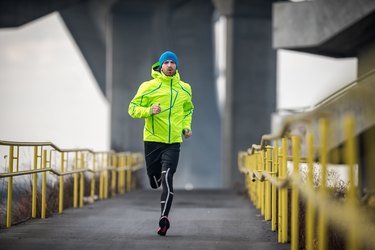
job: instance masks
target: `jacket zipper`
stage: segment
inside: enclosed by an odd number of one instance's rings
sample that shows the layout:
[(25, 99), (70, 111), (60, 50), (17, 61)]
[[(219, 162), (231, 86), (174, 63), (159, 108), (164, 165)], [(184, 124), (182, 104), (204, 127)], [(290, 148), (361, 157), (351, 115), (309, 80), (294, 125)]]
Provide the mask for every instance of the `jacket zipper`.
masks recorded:
[(171, 124), (170, 120), (171, 116), (172, 100), (172, 81), (173, 81), (171, 78), (170, 85), (170, 102), (169, 115), (168, 119), (169, 125), (168, 142), (170, 145), (171, 131)]
[(155, 117), (151, 116), (152, 120), (152, 134), (154, 134), (154, 118)]

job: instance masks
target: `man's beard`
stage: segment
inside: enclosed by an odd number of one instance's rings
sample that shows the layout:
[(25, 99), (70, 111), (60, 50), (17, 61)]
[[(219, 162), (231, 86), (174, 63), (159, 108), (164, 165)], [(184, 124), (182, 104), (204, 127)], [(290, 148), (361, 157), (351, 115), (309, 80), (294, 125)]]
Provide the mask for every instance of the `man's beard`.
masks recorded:
[(175, 75), (176, 71), (177, 70), (167, 70), (163, 73), (168, 76), (172, 76)]

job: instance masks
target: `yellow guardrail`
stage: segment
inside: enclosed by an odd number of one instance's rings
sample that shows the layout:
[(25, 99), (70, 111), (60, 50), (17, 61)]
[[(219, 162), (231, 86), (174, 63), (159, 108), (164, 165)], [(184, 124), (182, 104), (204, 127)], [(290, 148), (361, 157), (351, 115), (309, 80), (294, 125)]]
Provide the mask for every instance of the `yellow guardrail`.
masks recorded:
[[(112, 197), (116, 195), (116, 190), (121, 194), (128, 192), (135, 186), (135, 180), (132, 176), (134, 171), (140, 170), (143, 166), (143, 155), (140, 153), (105, 151), (100, 152), (87, 149), (62, 149), (50, 142), (26, 142), (0, 141), (0, 146), (8, 147), (8, 154), (6, 155), (8, 166), (6, 172), (0, 172), (0, 178), (7, 178), (8, 184), (7, 193), (6, 216), (6, 228), (12, 227), (13, 182), (13, 178), (17, 176), (28, 175), (32, 175), (32, 201), (31, 218), (36, 218), (37, 210), (38, 173), (42, 173), (41, 194), (41, 218), (46, 218), (46, 212), (47, 171), (59, 177), (59, 199), (58, 211), (61, 215), (63, 211), (64, 197), (64, 177), (68, 175), (73, 175), (73, 208), (83, 207), (84, 201), (84, 190), (85, 172), (91, 173), (90, 194), (92, 203), (95, 199), (96, 181), (97, 174), (99, 179), (98, 196), (100, 200), (108, 198), (110, 188)], [(20, 149), (33, 147), (33, 163), (25, 170), (20, 170)], [(109, 183), (109, 175), (111, 175), (111, 183)]]
[[(372, 215), (374, 210), (362, 203), (359, 196), (357, 171), (359, 167), (357, 138), (359, 134), (375, 126), (375, 75), (373, 71), (344, 88), (317, 105), (313, 110), (300, 114), (292, 115), (285, 120), (278, 133), (263, 136), (259, 145), (254, 145), (246, 151), (240, 152), (238, 156), (239, 169), (245, 176), (245, 182), (249, 196), (255, 207), (259, 209), (266, 220), (271, 220), (271, 231), (278, 231), (278, 242), (282, 243), (291, 242), (291, 249), (328, 249), (328, 226), (332, 225), (344, 236), (347, 249), (375, 249), (375, 221)], [(334, 158), (339, 158), (346, 168), (348, 181), (344, 200), (334, 199), (328, 185), (328, 164), (338, 162)], [(300, 223), (300, 197), (305, 203), (305, 246), (300, 245), (299, 237)], [(314, 171), (318, 167), (320, 186), (314, 186)], [(366, 178), (370, 180), (375, 180), (374, 171), (368, 171)], [(334, 152), (337, 147), (343, 147), (340, 157)], [(307, 175), (302, 174), (302, 164), (307, 168)], [(367, 167), (373, 169), (374, 162), (368, 162)], [(367, 148), (365, 153), (371, 154), (371, 149)], [(373, 185), (373, 181), (369, 181), (368, 185)]]

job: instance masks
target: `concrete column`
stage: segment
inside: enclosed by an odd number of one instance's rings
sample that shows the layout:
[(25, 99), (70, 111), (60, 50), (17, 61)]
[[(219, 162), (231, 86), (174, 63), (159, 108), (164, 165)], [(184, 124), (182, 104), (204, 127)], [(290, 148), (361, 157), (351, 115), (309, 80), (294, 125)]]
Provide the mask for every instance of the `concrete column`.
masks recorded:
[(106, 38), (110, 31), (110, 27), (108, 24), (108, 16), (109, 10), (114, 1), (115, 0), (100, 1), (102, 0), (91, 0), (89, 1), (79, 2), (73, 6), (61, 10), (60, 13), (72, 36), (80, 49), (81, 53), (85, 58), (98, 84), (104, 95), (108, 96), (106, 84), (106, 55), (107, 49), (106, 42)]
[(238, 152), (247, 149), (254, 143), (259, 143), (262, 135), (270, 132), (271, 114), (275, 109), (276, 97), (276, 52), (272, 47), (272, 1), (256, 0), (247, 1), (231, 0), (213, 0), (215, 6), (221, 14), (227, 17), (227, 40), (226, 97), (223, 124), (223, 146), (222, 151), (224, 168), (224, 182), (226, 187), (231, 187), (243, 182), (243, 178), (238, 170), (237, 159)]
[(222, 180), (220, 158), (220, 122), (215, 93), (215, 87), (213, 73), (213, 60), (212, 19), (213, 7), (210, 0), (172, 1), (149, 1), (119, 1), (113, 6), (112, 13), (113, 32), (112, 43), (112, 87), (111, 140), (112, 148), (118, 151), (128, 150), (135, 151), (143, 151), (143, 120), (134, 120), (127, 113), (128, 104), (142, 82), (151, 79), (151, 66), (165, 50), (172, 50), (179, 56), (179, 70), (182, 80), (192, 85), (195, 108), (193, 119), (193, 137), (182, 144), (180, 161), (175, 178), (175, 187), (183, 187), (190, 182), (194, 187), (207, 188), (213, 188), (222, 187)]

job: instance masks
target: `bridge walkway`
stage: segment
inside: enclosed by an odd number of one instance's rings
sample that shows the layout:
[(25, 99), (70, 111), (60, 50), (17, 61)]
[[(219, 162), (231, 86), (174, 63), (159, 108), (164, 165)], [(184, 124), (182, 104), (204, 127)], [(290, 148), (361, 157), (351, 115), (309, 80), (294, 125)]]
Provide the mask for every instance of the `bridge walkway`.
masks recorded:
[(160, 190), (138, 190), (110, 199), (97, 202), (79, 209), (65, 209), (62, 215), (56, 214), (46, 219), (39, 219), (31, 220), (8, 229), (0, 229), (0, 245), (2, 250), (11, 249), (70, 249), (90, 250), (101, 249), (137, 249), (142, 250), (153, 249), (224, 249), (240, 250), (245, 249), (290, 249), (290, 244), (277, 244), (277, 234), (270, 231), (270, 222), (265, 222), (260, 214), (259, 210), (255, 209), (246, 195), (227, 190), (200, 190), (193, 191), (175, 190), (175, 197), (173, 207), (170, 215), (171, 227), (166, 237), (158, 236), (156, 232), (159, 213), (159, 202)]

